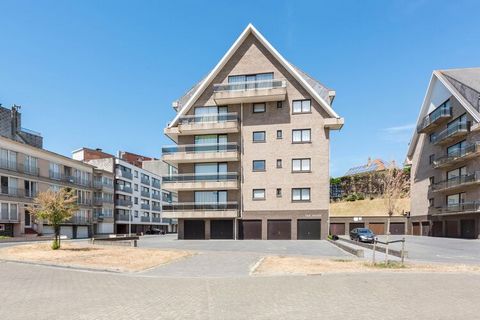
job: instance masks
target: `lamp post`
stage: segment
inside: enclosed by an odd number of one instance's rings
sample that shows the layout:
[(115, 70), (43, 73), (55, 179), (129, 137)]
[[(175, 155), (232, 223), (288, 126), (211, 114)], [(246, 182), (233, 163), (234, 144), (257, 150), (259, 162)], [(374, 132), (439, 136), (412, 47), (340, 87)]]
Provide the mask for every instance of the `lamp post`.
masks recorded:
[(131, 234), (131, 229), (132, 215), (131, 208), (132, 210), (132, 205), (128, 205), (129, 211), (129, 231), (128, 233), (130, 238)]

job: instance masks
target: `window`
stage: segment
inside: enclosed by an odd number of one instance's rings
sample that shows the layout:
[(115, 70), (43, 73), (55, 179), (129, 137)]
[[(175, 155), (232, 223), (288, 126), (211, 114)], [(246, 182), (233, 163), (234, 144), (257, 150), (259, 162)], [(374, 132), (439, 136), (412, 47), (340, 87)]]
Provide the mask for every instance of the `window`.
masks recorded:
[(278, 139), (282, 139), (283, 138), (283, 134), (282, 130), (277, 130), (276, 134), (276, 138)]
[(277, 109), (279, 109), (283, 108), (283, 101), (278, 101), (277, 104)]
[(135, 170), (134, 173), (134, 177), (137, 178), (138, 178), (138, 171)]
[(253, 142), (265, 142), (266, 138), (266, 134), (265, 131), (256, 131), (254, 132), (253, 133)]
[(293, 113), (310, 113), (311, 111), (311, 101), (309, 100), (294, 100), (292, 104), (293, 106)]
[(278, 197), (282, 197), (282, 189), (281, 188), (277, 188), (276, 191), (276, 196)]
[(434, 183), (434, 177), (432, 176), (433, 177), (429, 177), (429, 181), (430, 185), (433, 185)]
[(264, 200), (265, 198), (265, 189), (253, 189), (253, 200)]
[[(228, 79), (228, 83), (230, 84), (239, 83), (239, 87), (234, 89), (251, 89), (255, 88), (255, 83), (253, 84), (244, 84), (247, 82), (265, 81), (270, 82), (267, 80), (273, 80), (273, 73), (260, 73), (262, 74), (243, 75), (239, 75), (229, 76)], [(262, 87), (260, 83), (257, 87)]]
[(304, 143), (311, 142), (311, 130), (309, 129), (299, 129), (295, 130), (292, 130), (292, 139), (293, 143)]
[(276, 167), (278, 168), (282, 168), (282, 159), (277, 159), (276, 162)]
[(465, 202), (465, 193), (461, 193), (457, 194), (449, 195), (446, 197), (447, 205), (447, 206), (452, 207), (458, 206), (463, 203)]
[(433, 164), (435, 156), (436, 155), (433, 154), (429, 155), (429, 164)]
[(447, 155), (450, 156), (462, 156), (465, 152), (466, 151), (465, 149), (467, 145), (466, 140), (463, 140), (447, 148)]
[(253, 160), (253, 171), (265, 171), (265, 160)]
[(436, 140), (435, 139), (436, 133), (434, 132), (435, 133), (431, 133), (429, 136), (429, 142), (432, 143)]
[(292, 191), (292, 201), (310, 201), (310, 188), (293, 188)]
[(430, 198), (429, 201), (429, 207), (434, 207), (434, 198)]
[(254, 104), (253, 105), (253, 113), (264, 113), (266, 111), (266, 107), (265, 103), (256, 103)]
[(311, 159), (307, 158), (303, 158), (305, 159), (293, 159), (292, 162), (292, 172), (310, 172), (311, 170)]
[(139, 214), (138, 210), (135, 210), (134, 213), (134, 217), (137, 218), (138, 218), (138, 214)]
[(134, 204), (138, 204), (138, 197), (134, 197)]
[(137, 191), (138, 191), (138, 184), (134, 184), (134, 190)]

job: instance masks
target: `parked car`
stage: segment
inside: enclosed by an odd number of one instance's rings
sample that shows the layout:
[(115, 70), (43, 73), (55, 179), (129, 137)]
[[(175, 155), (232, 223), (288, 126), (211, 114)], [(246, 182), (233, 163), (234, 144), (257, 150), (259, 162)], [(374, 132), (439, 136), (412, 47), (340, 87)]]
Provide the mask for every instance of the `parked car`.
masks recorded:
[(375, 239), (375, 235), (370, 229), (366, 228), (354, 228), (350, 233), (350, 239), (353, 240), (362, 242), (373, 243)]
[(153, 228), (148, 230), (147, 229), (146, 234), (154, 235), (163, 234), (160, 232), (163, 232), (159, 229), (157, 228)]

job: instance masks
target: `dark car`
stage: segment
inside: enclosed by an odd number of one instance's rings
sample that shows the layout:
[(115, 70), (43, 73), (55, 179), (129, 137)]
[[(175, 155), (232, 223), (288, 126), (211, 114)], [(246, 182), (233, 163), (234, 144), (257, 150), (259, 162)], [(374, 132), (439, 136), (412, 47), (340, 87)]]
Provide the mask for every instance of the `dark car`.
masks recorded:
[(373, 243), (375, 239), (375, 235), (370, 229), (366, 228), (354, 228), (350, 233), (350, 239), (353, 240), (362, 242)]

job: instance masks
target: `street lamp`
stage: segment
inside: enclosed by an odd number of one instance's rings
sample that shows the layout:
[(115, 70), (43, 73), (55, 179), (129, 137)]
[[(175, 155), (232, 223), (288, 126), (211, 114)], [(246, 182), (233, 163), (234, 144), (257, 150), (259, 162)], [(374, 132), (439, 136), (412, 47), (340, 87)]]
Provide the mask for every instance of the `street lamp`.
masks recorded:
[(131, 235), (131, 229), (132, 215), (131, 208), (132, 210), (132, 205), (128, 205), (129, 211), (129, 238)]

